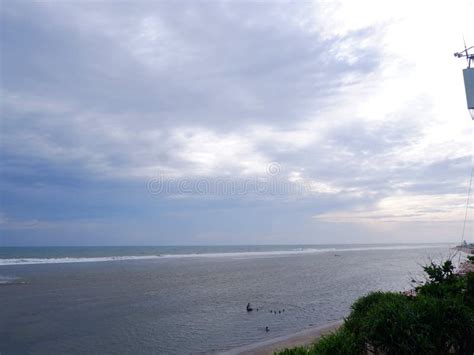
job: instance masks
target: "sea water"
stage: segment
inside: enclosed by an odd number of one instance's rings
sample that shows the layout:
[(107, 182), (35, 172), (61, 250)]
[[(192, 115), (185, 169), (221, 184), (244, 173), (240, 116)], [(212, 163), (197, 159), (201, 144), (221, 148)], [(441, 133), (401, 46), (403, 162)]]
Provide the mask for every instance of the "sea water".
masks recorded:
[[(421, 267), (432, 259), (439, 260), (452, 254), (451, 245), (443, 244), (407, 245), (330, 245), (163, 247), (108, 247), (0, 248), (0, 354), (33, 354), (152, 353), (176, 354), (217, 352), (292, 333), (340, 319), (347, 315), (354, 300), (374, 290), (404, 291), (412, 287), (411, 279), (422, 279)], [(246, 312), (247, 303), (251, 304), (253, 312)]]

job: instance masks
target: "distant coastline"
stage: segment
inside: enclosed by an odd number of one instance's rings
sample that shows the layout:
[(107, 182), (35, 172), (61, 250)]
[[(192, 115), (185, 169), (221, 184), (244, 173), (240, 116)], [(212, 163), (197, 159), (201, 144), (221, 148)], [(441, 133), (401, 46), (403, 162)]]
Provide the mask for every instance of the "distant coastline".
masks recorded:
[(462, 244), (455, 247), (456, 250), (469, 254), (474, 254), (474, 243), (467, 243), (465, 240)]

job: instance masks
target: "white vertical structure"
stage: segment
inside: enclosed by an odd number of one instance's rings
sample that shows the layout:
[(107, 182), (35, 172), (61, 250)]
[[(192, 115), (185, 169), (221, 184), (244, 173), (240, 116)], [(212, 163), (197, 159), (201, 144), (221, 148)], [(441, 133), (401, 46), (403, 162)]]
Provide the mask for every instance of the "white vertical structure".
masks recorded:
[(464, 81), (466, 94), (466, 96), (468, 109), (470, 113), (472, 119), (474, 120), (474, 68), (467, 68), (463, 70)]

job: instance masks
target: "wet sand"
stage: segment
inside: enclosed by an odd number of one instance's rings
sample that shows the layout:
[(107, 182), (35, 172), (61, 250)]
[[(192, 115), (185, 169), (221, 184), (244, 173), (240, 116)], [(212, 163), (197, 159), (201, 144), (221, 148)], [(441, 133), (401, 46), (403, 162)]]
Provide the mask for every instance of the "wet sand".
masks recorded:
[(292, 348), (298, 346), (306, 346), (314, 343), (317, 339), (323, 335), (329, 334), (337, 329), (342, 325), (343, 321), (339, 319), (339, 321), (332, 322), (325, 325), (307, 329), (303, 331), (286, 336), (279, 337), (237, 348), (222, 353), (220, 354), (235, 355), (263, 355), (272, 354), (277, 351), (283, 350), (286, 348)]

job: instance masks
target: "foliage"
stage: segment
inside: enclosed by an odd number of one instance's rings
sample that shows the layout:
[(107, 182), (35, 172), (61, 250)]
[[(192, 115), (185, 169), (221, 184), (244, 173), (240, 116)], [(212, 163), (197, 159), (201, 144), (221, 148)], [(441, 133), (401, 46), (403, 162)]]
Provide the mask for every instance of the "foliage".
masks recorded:
[(474, 272), (463, 275), (456, 274), (452, 262), (449, 260), (439, 264), (432, 262), (423, 268), (427, 276), (427, 281), (416, 289), (416, 296), (409, 296), (400, 293), (386, 292), (374, 292), (357, 300), (352, 306), (350, 314), (338, 331), (322, 338), (315, 344), (308, 348), (287, 349), (281, 353), (286, 355), (309, 354), (327, 355), (332, 354), (364, 354), (371, 352), (386, 354), (474, 354)]
[(291, 349), (286, 349), (278, 354), (281, 355), (302, 355), (325, 354), (337, 355), (354, 354), (362, 354), (363, 348), (356, 345), (356, 340), (354, 336), (351, 332), (347, 331), (345, 327), (341, 327), (339, 330), (323, 337), (316, 343), (309, 347), (298, 347)]
[(342, 327), (341, 329), (335, 332), (323, 337), (316, 343), (310, 348), (310, 354), (332, 354), (336, 355), (353, 354), (359, 354), (363, 352), (363, 347), (359, 346), (356, 339), (355, 335), (347, 330), (346, 328)]
[[(349, 331), (355, 334), (359, 345), (370, 344), (375, 348), (382, 350), (385, 352), (393, 351), (393, 353), (413, 353), (417, 348), (419, 341), (416, 326), (416, 315), (413, 309), (413, 300), (404, 295), (390, 292), (384, 293), (378, 292), (364, 297), (354, 304), (352, 311), (345, 324)], [(370, 307), (359, 307), (360, 303), (370, 304)]]
[(278, 353), (280, 355), (305, 355), (309, 354), (309, 350), (307, 348), (303, 347), (297, 347), (290, 349), (286, 348), (286, 349)]
[(466, 286), (465, 293), (464, 298), (465, 296), (466, 304), (472, 309), (474, 309), (474, 273), (467, 273), (465, 277)]
[(439, 265), (431, 261), (430, 265), (425, 266), (423, 268), (429, 279), (431, 283), (435, 283), (448, 282), (455, 278), (454, 266), (451, 260), (446, 260), (445, 262)]
[(474, 314), (473, 309), (464, 304), (459, 297), (441, 298), (423, 295), (418, 295), (414, 301), (414, 311), (417, 317), (416, 322), (416, 328), (423, 334), (421, 338), (424, 342), (424, 346), (419, 349), (422, 353), (438, 353), (443, 354), (447, 353), (451, 350), (458, 354), (472, 354), (474, 350)]
[(424, 284), (416, 289), (418, 294), (428, 296), (439, 298), (462, 298), (466, 286), (465, 283), (465, 278), (461, 277), (454, 272), (454, 266), (450, 260), (448, 260), (440, 264), (431, 263), (423, 268), (429, 280)]

